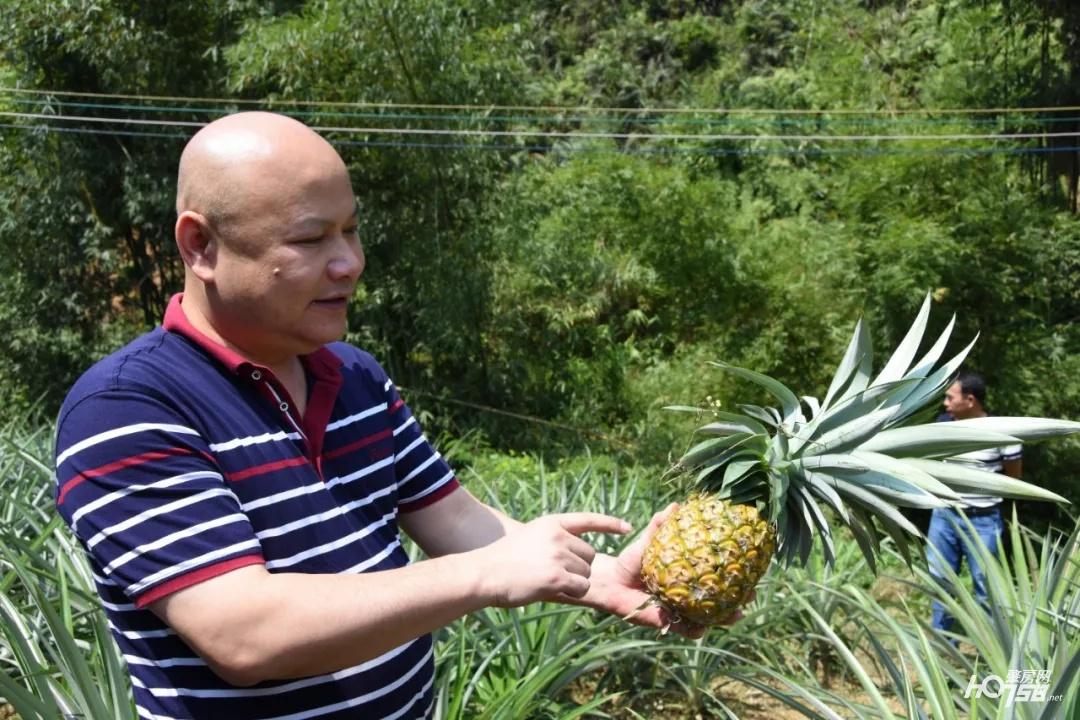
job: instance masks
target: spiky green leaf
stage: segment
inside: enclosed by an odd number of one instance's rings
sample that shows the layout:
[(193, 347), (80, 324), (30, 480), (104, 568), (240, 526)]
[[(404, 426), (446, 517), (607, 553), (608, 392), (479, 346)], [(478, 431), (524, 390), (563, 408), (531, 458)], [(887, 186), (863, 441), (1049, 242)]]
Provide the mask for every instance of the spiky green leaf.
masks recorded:
[(784, 507), (785, 503), (784, 501), (788, 493), (789, 479), (787, 473), (774, 471), (770, 471), (767, 475), (767, 479), (769, 487), (769, 506), (771, 509), (770, 520), (776, 521), (779, 510)]
[[(870, 337), (861, 319), (857, 323), (854, 331), (824, 399), (821, 404), (822, 410), (827, 410), (835, 399), (841, 398), (853, 379), (865, 366), (872, 354)], [(861, 391), (865, 384), (856, 391)]]
[(792, 481), (792, 494), (797, 494), (801, 501), (807, 522), (812, 523), (812, 527), (816, 529), (821, 539), (825, 560), (828, 565), (832, 565), (835, 561), (835, 549), (829, 524), (817, 503), (807, 488)]
[(857, 505), (848, 505), (850, 520), (847, 524), (851, 530), (854, 538), (873, 573), (877, 574), (876, 557), (880, 552), (880, 544), (878, 534), (874, 526), (872, 519), (865, 509)]
[(870, 385), (894, 381), (903, 378), (910, 366), (921, 343), (929, 315), (931, 296), (928, 292), (925, 298), (913, 324), (880, 373)]
[(850, 454), (855, 460), (866, 465), (874, 470), (898, 477), (922, 489), (946, 500), (960, 500), (959, 496), (952, 489), (929, 474), (902, 460), (878, 453), (861, 450), (856, 450)]
[(763, 423), (766, 425), (775, 429), (779, 423), (779, 418), (775, 417), (764, 408), (759, 406), (747, 404), (739, 404), (739, 409), (748, 417)]
[(917, 377), (903, 380), (875, 385), (840, 402), (818, 417), (816, 421), (807, 426), (807, 437), (814, 439), (874, 410), (899, 404), (899, 400), (894, 402), (894, 397), (903, 393), (920, 382)]
[(723, 483), (725, 487), (730, 485), (740, 480), (748, 474), (756, 469), (761, 467), (761, 462), (760, 458), (752, 457), (745, 457), (733, 460), (727, 464), (724, 474)]
[(1028, 417), (990, 416), (954, 421), (949, 425), (978, 430), (984, 430), (999, 433), (1017, 438), (1023, 441), (1031, 441), (1072, 434), (1080, 432), (1080, 422), (1048, 418)]
[[(846, 524), (850, 522), (847, 509), (843, 501), (829, 483), (827, 477), (816, 473), (804, 471), (800, 473), (800, 483), (824, 501), (840, 516), (842, 521)], [(795, 472), (793, 472), (793, 483), (795, 480)]]
[(896, 507), (880, 497), (874, 492), (857, 483), (833, 476), (834, 487), (841, 496), (860, 504), (874, 515), (879, 521), (887, 521), (901, 528), (912, 536), (921, 536), (920, 531), (906, 518), (899, 511)]
[(664, 410), (675, 412), (698, 414), (702, 414), (703, 415), (710, 412), (702, 408), (694, 406), (682, 405), (669, 405), (662, 408)]
[(803, 443), (802, 454), (806, 456), (842, 452), (858, 446), (876, 434), (889, 422), (896, 412), (897, 408), (886, 408), (886, 409), (874, 411), (853, 419), (846, 423), (814, 439)]
[(680, 460), (681, 464), (689, 468), (695, 468), (716, 462), (717, 458), (730, 448), (752, 437), (749, 433), (740, 433), (722, 437), (708, 439), (696, 444), (686, 452)]
[(721, 437), (739, 434), (752, 434), (751, 428), (744, 423), (718, 422), (713, 422), (698, 428), (697, 432), (708, 435)]
[(1000, 474), (978, 469), (958, 462), (946, 462), (915, 458), (905, 458), (904, 462), (933, 476), (947, 485), (958, 491), (1018, 499), (1047, 501), (1070, 504), (1064, 497), (1043, 488)]
[(953, 329), (955, 325), (956, 316), (954, 314), (947, 325), (934, 344), (920, 360), (904, 375), (904, 378), (923, 377), (928, 376), (944, 352)]
[(786, 422), (792, 422), (800, 415), (798, 399), (792, 391), (778, 381), (768, 376), (753, 371), (719, 362), (710, 363), (762, 387), (781, 403), (782, 413), (782, 419)]
[(829, 473), (835, 470), (854, 472), (863, 472), (871, 468), (848, 454), (824, 454), (826, 455), (808, 456), (797, 460), (792, 463), (796, 468), (815, 471), (823, 471)]
[(1016, 437), (996, 432), (962, 426), (955, 423), (932, 423), (921, 425), (888, 429), (862, 443), (859, 449), (891, 455), (895, 457), (949, 457), (972, 451), (999, 447), (1020, 442)]
[(708, 428), (712, 425), (717, 424), (727, 424), (735, 426), (742, 426), (744, 432), (755, 434), (768, 435), (769, 433), (765, 426), (752, 417), (744, 414), (739, 414), (721, 411), (710, 412), (712, 422), (698, 430), (702, 432), (708, 432)]
[(872, 500), (852, 498), (852, 502), (862, 506), (869, 513), (873, 516), (875, 522), (882, 527), (889, 536), (907, 564), (911, 567), (913, 559), (910, 549), (913, 537), (921, 537), (921, 532), (900, 513), (886, 503), (870, 496)]
[(894, 425), (899, 423), (924, 407), (940, 395), (952, 381), (961, 365), (978, 339), (977, 335), (964, 349), (936, 370), (929, 374), (902, 402), (900, 410), (894, 419)]
[(845, 473), (835, 476), (856, 484), (894, 506), (924, 509), (930, 509), (948, 506), (949, 502), (941, 499), (935, 495), (901, 478), (891, 474), (875, 471), (867, 471), (858, 473)]
[[(908, 507), (925, 508), (943, 507), (948, 503), (938, 498), (935, 494), (906, 479), (903, 473), (891, 472), (887, 465), (875, 463), (877, 468), (859, 458), (851, 458), (851, 463), (845, 463), (842, 456), (827, 456), (826, 465), (813, 467), (813, 469), (834, 479), (852, 483), (896, 505)], [(813, 463), (813, 457), (793, 462), (795, 468), (801, 469), (806, 467), (805, 462)]]

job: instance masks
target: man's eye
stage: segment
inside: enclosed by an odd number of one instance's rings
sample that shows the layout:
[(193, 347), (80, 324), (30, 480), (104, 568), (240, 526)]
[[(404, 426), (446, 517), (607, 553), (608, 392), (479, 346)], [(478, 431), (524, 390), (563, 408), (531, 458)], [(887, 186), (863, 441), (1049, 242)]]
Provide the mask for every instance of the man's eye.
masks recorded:
[(313, 236), (315, 237), (303, 238), (293, 241), (293, 244), (306, 245), (312, 245), (320, 243), (323, 239), (323, 236)]
[(347, 235), (358, 235), (358, 225), (353, 227), (347, 228), (343, 230), (343, 233)]

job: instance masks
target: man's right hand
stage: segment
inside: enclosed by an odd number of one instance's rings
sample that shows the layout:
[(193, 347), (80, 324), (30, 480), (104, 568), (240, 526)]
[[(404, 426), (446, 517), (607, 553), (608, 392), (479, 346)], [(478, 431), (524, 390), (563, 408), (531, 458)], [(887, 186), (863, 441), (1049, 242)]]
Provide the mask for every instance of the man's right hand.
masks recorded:
[(597, 552), (579, 536), (587, 532), (625, 534), (631, 530), (629, 524), (618, 518), (596, 513), (580, 512), (542, 516), (516, 529), (497, 541), (474, 552), (481, 591), (491, 606), (515, 607), (538, 601), (555, 600), (561, 595), (580, 599), (589, 591), (591, 564)]

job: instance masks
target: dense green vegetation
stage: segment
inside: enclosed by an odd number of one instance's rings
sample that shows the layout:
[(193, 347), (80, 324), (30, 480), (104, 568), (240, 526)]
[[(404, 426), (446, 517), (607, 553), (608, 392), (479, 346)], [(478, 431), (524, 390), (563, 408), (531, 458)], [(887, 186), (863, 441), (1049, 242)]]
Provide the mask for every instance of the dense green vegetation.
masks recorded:
[[(477, 410), (461, 402), (525, 414), (619, 439), (597, 451), (628, 450), (635, 461), (660, 464), (682, 437), (657, 408), (665, 402), (731, 401), (748, 390), (703, 370), (704, 360), (719, 358), (766, 372), (805, 392), (818, 393), (855, 316), (868, 316), (879, 348), (893, 345), (927, 289), (940, 301), (937, 323), (959, 314), (958, 340), (981, 333), (971, 364), (989, 378), (994, 412), (1073, 417), (1080, 401), (1080, 226), (1076, 214), (1077, 153), (1075, 137), (1000, 138), (995, 135), (1075, 132), (1080, 18), (1067, 2), (504, 3), (498, 0), (156, 3), (7, 0), (0, 10), (4, 86), (47, 92), (0, 92), (7, 119), (0, 133), (0, 324), (8, 341), (0, 352), (4, 412), (16, 418), (32, 406), (53, 414), (69, 383), (94, 360), (155, 323), (183, 276), (171, 239), (173, 177), (178, 151), (194, 125), (231, 110), (262, 107), (292, 113), (326, 131), (348, 161), (361, 202), (369, 267), (350, 336), (382, 358), (434, 430), (496, 448), (562, 454), (581, 450), (582, 434)], [(1029, 452), (1029, 478), (1079, 498), (1066, 470), (1080, 461), (1076, 442)], [(168, 96), (158, 100), (62, 94), (70, 91)], [(840, 136), (914, 135), (912, 140), (834, 139)], [(1009, 112), (1008, 108), (1052, 107), (1063, 111)], [(972, 140), (932, 139), (941, 134), (983, 136)]]
[[(560, 477), (592, 477), (583, 504), (615, 508), (595, 493), (629, 473), (638, 499), (625, 510), (640, 522), (664, 492), (651, 481), (686, 444), (693, 421), (668, 416), (664, 404), (758, 402), (756, 390), (706, 366), (718, 359), (772, 375), (797, 391), (820, 396), (857, 316), (866, 316), (880, 357), (898, 343), (927, 290), (936, 299), (929, 335), (957, 314), (952, 352), (979, 333), (969, 366), (988, 377), (993, 413), (1080, 418), (1080, 6), (1061, 0), (737, 0), (732, 2), (539, 0), (230, 0), (218, 3), (117, 0), (0, 0), (0, 333), (0, 416), (20, 443), (4, 453), (39, 484), (0, 509), (2, 519), (32, 518), (4, 538), (0, 566), (6, 628), (64, 628), (94, 648), (94, 683), (113, 693), (105, 708), (125, 706), (124, 685), (91, 603), (75, 589), (85, 569), (56, 563), (71, 542), (48, 516), (47, 428), (72, 380), (96, 360), (157, 323), (184, 273), (172, 243), (174, 172), (182, 144), (199, 124), (240, 108), (284, 111), (322, 129), (347, 160), (359, 200), (368, 268), (350, 315), (350, 338), (382, 359), (429, 430), (475, 485), (507, 475), (511, 497), (524, 497), (538, 457)], [(474, 717), (519, 692), (523, 717), (561, 717), (547, 699), (621, 692), (620, 679), (643, 677), (644, 636), (605, 626), (606, 637), (631, 659), (601, 677), (569, 628), (596, 621), (582, 613), (553, 615), (522, 619), (496, 613), (449, 630), (440, 661), (444, 717)], [(736, 665), (715, 645), (655, 667), (649, 696), (717, 711), (714, 677), (783, 674), (810, 688), (809, 651), (781, 667)], [(540, 644), (544, 653), (571, 651), (580, 672), (521, 689), (519, 668), (484, 666), (505, 623), (518, 622), (515, 642), (541, 627), (570, 644)], [(1080, 502), (1080, 442), (1074, 438), (1025, 449), (1025, 478)], [(791, 598), (780, 605), (764, 605), (756, 622), (778, 623), (766, 651), (739, 635), (731, 648), (755, 663), (815, 623)], [(1070, 511), (1023, 503), (1020, 517), (1041, 531), (1049, 520), (1074, 526)], [(917, 607), (902, 630), (888, 630), (918, 646)], [(41, 600), (60, 603), (57, 619), (36, 615)], [(825, 642), (833, 669), (848, 667), (835, 643)], [(555, 509), (533, 497), (524, 510)], [(862, 621), (885, 632), (882, 617)]]

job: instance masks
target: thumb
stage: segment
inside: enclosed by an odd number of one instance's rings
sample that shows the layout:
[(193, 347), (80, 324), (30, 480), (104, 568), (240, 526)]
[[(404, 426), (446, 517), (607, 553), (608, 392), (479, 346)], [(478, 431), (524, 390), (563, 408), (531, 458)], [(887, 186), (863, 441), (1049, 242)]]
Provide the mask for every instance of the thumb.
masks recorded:
[(664, 509), (654, 514), (646, 531), (646, 536), (651, 537), (659, 528), (672, 514), (678, 510), (679, 504), (673, 501)]
[(664, 522), (679, 508), (678, 503), (673, 502), (663, 509), (654, 514), (645, 530), (634, 544), (643, 548), (648, 544)]
[(640, 571), (644, 550), (652, 540), (662, 524), (678, 509), (679, 505), (673, 502), (662, 510), (654, 514), (644, 532), (620, 553), (617, 559), (618, 565), (627, 575), (636, 577)]

